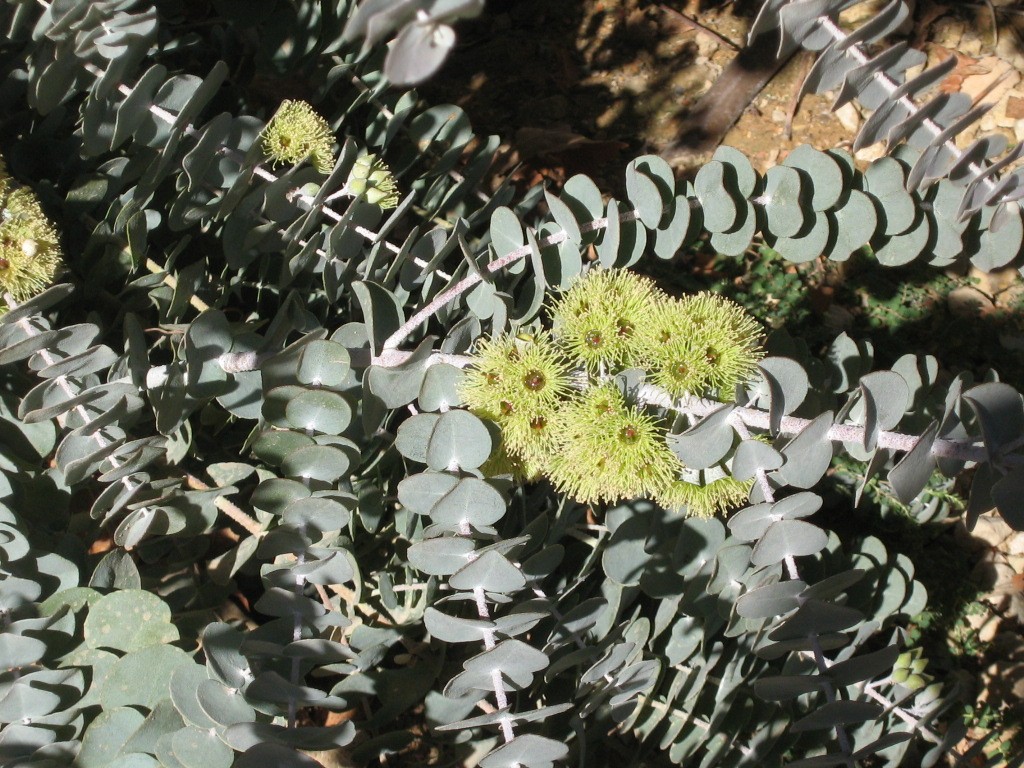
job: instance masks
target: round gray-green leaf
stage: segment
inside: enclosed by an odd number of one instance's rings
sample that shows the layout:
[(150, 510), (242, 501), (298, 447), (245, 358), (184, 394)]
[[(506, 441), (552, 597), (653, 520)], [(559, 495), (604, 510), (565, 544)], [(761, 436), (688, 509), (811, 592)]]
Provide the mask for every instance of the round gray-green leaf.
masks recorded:
[(311, 495), (309, 488), (300, 481), (286, 478), (271, 477), (261, 483), (255, 490), (250, 498), (250, 502), (254, 508), (276, 515), (283, 514), (284, 510), (294, 501), (305, 498)]
[(628, 586), (638, 585), (652, 556), (645, 551), (650, 523), (649, 517), (636, 515), (628, 518), (616, 528), (602, 557), (602, 566), (608, 578), (621, 585)]
[(1004, 447), (1019, 438), (1024, 431), (1024, 409), (1021, 402), (1021, 395), (1012, 387), (1002, 382), (990, 382), (973, 387), (962, 395), (972, 408), (980, 425), (986, 449), (993, 454), (1000, 454)]
[(279, 466), (291, 453), (301, 447), (313, 444), (313, 438), (305, 434), (289, 430), (267, 429), (260, 433), (253, 444), (252, 451), (255, 456), (271, 465)]
[(783, 162), (783, 165), (801, 170), (806, 174), (805, 179), (809, 181), (812, 189), (811, 208), (817, 212), (821, 212), (833, 206), (838, 200), (844, 189), (843, 171), (837, 161), (825, 153), (805, 144), (794, 148)]
[(891, 267), (902, 266), (911, 262), (923, 252), (928, 244), (931, 233), (931, 227), (929, 219), (922, 215), (917, 224), (905, 232), (891, 237), (874, 250), (876, 257), (881, 264)]
[(490, 432), (480, 419), (468, 411), (454, 410), (441, 415), (431, 432), (425, 455), (427, 465), (437, 471), (455, 468), (472, 469), (478, 467), (486, 461), (492, 450), (492, 440)]
[(497, 748), (479, 762), (480, 768), (515, 768), (519, 766), (526, 768), (549, 768), (566, 757), (569, 749), (564, 742), (528, 733), (519, 735), (509, 742)]
[(466, 619), (450, 616), (432, 607), (428, 607), (423, 615), (424, 625), (429, 633), (434, 637), (445, 642), (482, 642), (486, 632), (494, 631), (494, 623), (477, 619)]
[(326, 340), (313, 340), (302, 347), (299, 353), (296, 378), (300, 383), (313, 386), (338, 387), (344, 382), (349, 373), (350, 359), (348, 350), (339, 343)]
[(407, 554), (410, 564), (415, 568), (430, 575), (447, 576), (456, 572), (468, 562), (468, 557), (475, 549), (475, 543), (467, 538), (457, 537), (438, 537), (413, 544), (409, 549)]
[(405, 25), (394, 42), (385, 60), (384, 73), (388, 80), (397, 85), (408, 85), (418, 83), (431, 75), (442, 63), (455, 42), (455, 32), (450, 26), (428, 18)]
[(780, 238), (792, 238), (803, 228), (805, 219), (804, 212), (801, 203), (801, 195), (803, 183), (799, 173), (795, 169), (784, 166), (775, 166), (769, 169), (765, 177), (765, 188), (763, 194), (768, 231), (774, 236)]
[(0, 668), (9, 669), (31, 665), (43, 658), (47, 649), (46, 643), (33, 637), (8, 633), (0, 634)]
[(441, 525), (458, 527), (463, 522), (479, 528), (491, 525), (504, 516), (506, 509), (506, 503), (500, 492), (488, 483), (477, 478), (469, 477), (460, 479), (454, 487), (436, 500), (430, 510), (430, 516), (434, 522)]
[(864, 423), (865, 427), (863, 445), (866, 451), (874, 451), (880, 431), (890, 429), (899, 422), (910, 402), (910, 390), (902, 376), (892, 371), (877, 371), (868, 374), (861, 378), (859, 385), (864, 404)]
[(821, 528), (801, 520), (779, 520), (769, 526), (763, 537), (757, 542), (751, 555), (751, 562), (758, 566), (765, 566), (782, 562), (785, 558), (812, 555), (820, 551), (827, 545), (828, 539), (827, 535)]
[(255, 716), (255, 711), (244, 699), (241, 693), (235, 689), (229, 688), (220, 682), (212, 679), (208, 679), (201, 682), (197, 690), (196, 695), (199, 705), (209, 718), (220, 725), (227, 726), (241, 722), (251, 722)]
[(448, 364), (437, 364), (429, 367), (426, 372), (420, 389), (418, 398), (421, 409), (425, 411), (439, 411), (461, 405), (462, 399), (457, 390), (465, 375), (462, 369)]
[(447, 473), (424, 472), (407, 476), (400, 481), (397, 489), (399, 502), (416, 514), (425, 515), (429, 513), (436, 502), (454, 489), (459, 484), (459, 479)]
[(350, 423), (352, 412), (351, 407), (341, 394), (325, 390), (308, 390), (290, 399), (285, 407), (285, 415), (292, 426), (301, 429), (336, 435), (341, 433)]
[(829, 259), (835, 261), (845, 261), (857, 250), (867, 244), (878, 226), (877, 213), (869, 197), (859, 190), (850, 190), (843, 206), (826, 214), (832, 220), (830, 230), (834, 239), (828, 254)]
[(198, 690), (203, 683), (209, 679), (204, 668), (198, 664), (182, 665), (174, 671), (168, 683), (169, 694), (172, 702), (186, 724), (190, 724), (203, 729), (215, 728), (217, 724), (201, 707), (198, 700)]
[(493, 248), (499, 258), (522, 247), (525, 243), (523, 228), (517, 216), (509, 208), (502, 206), (495, 209), (491, 215), (489, 231)]
[(522, 572), (500, 553), (495, 550), (489, 550), (467, 564), (449, 578), (449, 584), (453, 589), (469, 591), (480, 587), (488, 592), (512, 593), (524, 588), (526, 581)]
[(187, 768), (230, 768), (234, 755), (233, 750), (229, 747), (212, 731), (189, 726), (176, 732), (171, 738), (170, 748), (176, 759)]
[(735, 432), (728, 420), (735, 406), (728, 404), (716, 409), (684, 433), (668, 436), (668, 444), (671, 449), (687, 467), (694, 469), (704, 469), (720, 462), (729, 453), (735, 439)]
[(792, 732), (802, 732), (810, 730), (830, 729), (842, 725), (849, 725), (875, 719), (881, 715), (883, 711), (880, 705), (871, 702), (839, 700), (824, 704), (808, 715), (795, 722), (791, 727)]
[(1024, 530), (1024, 473), (1019, 471), (1012, 471), (997, 481), (993, 486), (991, 491), (992, 497), (1000, 514), (1008, 525), (1015, 530), (1020, 531)]
[(805, 399), (809, 388), (808, 376), (802, 366), (790, 357), (772, 356), (759, 361), (758, 366), (764, 378), (769, 402), (769, 421), (771, 434), (778, 435), (782, 417), (795, 411)]
[(635, 207), (644, 226), (651, 230), (658, 227), (662, 217), (666, 201), (671, 200), (674, 184), (668, 185), (664, 179), (658, 177), (662, 168), (652, 169), (652, 161), (665, 164), (664, 160), (656, 156), (642, 156), (631, 161), (626, 167), (625, 178), (627, 197)]
[(320, 480), (332, 484), (347, 474), (351, 465), (351, 457), (345, 452), (333, 446), (319, 445), (311, 445), (299, 449), (290, 454), (281, 465), (282, 472), (291, 477)]
[(354, 504), (354, 499), (350, 502), (344, 497), (333, 495), (321, 495), (297, 499), (287, 506), (282, 515), (287, 523), (294, 526), (311, 526), (322, 532), (327, 531), (341, 530), (347, 526), (351, 517), (351, 512), (347, 503)]
[(777, 676), (764, 677), (754, 681), (754, 691), (757, 696), (768, 701), (782, 701), (819, 690), (826, 681), (819, 676), (805, 675), (779, 675)]
[(737, 219), (739, 223), (735, 228), (726, 232), (713, 232), (710, 239), (710, 243), (714, 250), (722, 255), (737, 257), (743, 254), (750, 245), (758, 227), (758, 217), (752, 203), (742, 200), (738, 209)]
[(565, 233), (568, 243), (577, 248), (579, 247), (582, 241), (582, 237), (578, 223), (572, 209), (563, 201), (545, 189), (544, 194), (549, 210), (557, 225)]
[(252, 677), (248, 659), (240, 652), (243, 636), (238, 630), (225, 623), (216, 622), (207, 625), (202, 634), (202, 646), (207, 659), (207, 668), (212, 675), (231, 688), (241, 689)]
[(769, 618), (780, 615), (794, 609), (798, 606), (798, 597), (806, 585), (800, 580), (789, 580), (783, 582), (779, 582), (754, 589), (740, 597), (736, 604), (736, 610), (739, 615), (745, 618)]
[(140, 706), (150, 710), (161, 700), (170, 697), (169, 681), (179, 667), (196, 666), (189, 656), (178, 648), (168, 645), (154, 645), (130, 653), (114, 663), (107, 673), (100, 696), (101, 702), (106, 709), (122, 706)]
[[(593, 180), (582, 174), (576, 174), (566, 181), (561, 193), (561, 199), (570, 209), (580, 225), (587, 224), (602, 217), (604, 208), (604, 203), (602, 193)], [(591, 240), (596, 237), (596, 233), (589, 233), (583, 237), (584, 241)]]
[(399, 427), (396, 438), (395, 445), (401, 454), (411, 460), (426, 464), (427, 447), (437, 423), (441, 419), (439, 414), (418, 414), (404, 421)]
[(653, 250), (659, 259), (672, 259), (682, 247), (685, 241), (690, 228), (691, 216), (689, 198), (683, 195), (677, 195), (670, 206), (669, 218), (664, 227), (654, 231)]
[(804, 263), (814, 260), (824, 252), (830, 237), (830, 224), (828, 216), (822, 213), (815, 213), (813, 223), (810, 230), (804, 235), (799, 237), (766, 237), (766, 242), (788, 260), (797, 263)]
[(756, 440), (742, 440), (735, 453), (732, 462), (732, 474), (735, 479), (742, 481), (746, 481), (755, 477), (758, 470), (771, 471), (777, 469), (782, 466), (784, 460), (781, 454), (771, 446)]
[(725, 177), (731, 175), (735, 179), (736, 191), (742, 198), (749, 198), (754, 192), (757, 182), (757, 175), (747, 156), (737, 149), (727, 145), (720, 145), (713, 154), (712, 159), (721, 163), (727, 168), (724, 172)]
[(809, 488), (816, 484), (826, 471), (831, 461), (833, 453), (832, 445), (827, 436), (833, 422), (833, 412), (827, 412), (818, 416), (787, 444), (781, 451), (787, 462), (776, 472), (776, 477), (786, 484), (799, 488)]
[(733, 230), (739, 213), (737, 204), (728, 190), (724, 179), (725, 167), (721, 162), (711, 161), (700, 168), (694, 180), (694, 189), (702, 209), (705, 229), (713, 233), (725, 232)]
[(82, 739), (82, 744), (75, 761), (76, 768), (107, 768), (119, 755), (123, 747), (144, 721), (144, 715), (134, 709), (127, 707), (119, 707), (100, 712), (87, 729)]
[(107, 595), (91, 606), (84, 627), (85, 643), (92, 648), (109, 648), (130, 652), (150, 645), (168, 643), (178, 640), (178, 630), (170, 623), (171, 609), (157, 596), (144, 590), (122, 590)]

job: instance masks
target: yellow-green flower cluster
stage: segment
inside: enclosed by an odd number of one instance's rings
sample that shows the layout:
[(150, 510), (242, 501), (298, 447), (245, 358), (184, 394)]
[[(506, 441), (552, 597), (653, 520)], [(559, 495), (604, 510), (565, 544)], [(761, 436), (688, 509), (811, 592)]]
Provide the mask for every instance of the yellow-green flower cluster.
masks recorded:
[(567, 404), (559, 414), (558, 429), (554, 441), (556, 450), (549, 457), (546, 474), (555, 487), (582, 502), (591, 503), (648, 495), (657, 489), (665, 487), (677, 477), (682, 466), (666, 444), (664, 430), (653, 416), (634, 406), (628, 406), (620, 391), (613, 384), (601, 384), (589, 388), (577, 399)]
[(649, 322), (643, 326), (644, 332), (638, 340), (645, 366), (651, 373), (652, 381), (676, 398), (686, 394), (713, 395), (725, 400), (734, 400), (736, 387), (750, 379), (762, 354), (759, 343), (761, 332), (760, 326), (737, 304), (719, 295), (705, 292), (677, 300), (663, 296), (651, 313)]
[(262, 133), (262, 145), (264, 153), (273, 165), (284, 164), (295, 165), (308, 159), (319, 172), (328, 173), (332, 170), (335, 160), (333, 149), (334, 135), (325, 119), (321, 116), (306, 101), (284, 100)]
[(602, 368), (631, 367), (639, 362), (638, 332), (650, 319), (650, 315), (661, 294), (650, 280), (622, 270), (593, 270), (580, 280), (556, 302), (552, 310), (554, 329), (561, 346), (591, 372), (596, 372)]
[(595, 270), (577, 283), (554, 304), (552, 311), (555, 332), (560, 345), (591, 372), (639, 366), (648, 370), (652, 381), (676, 398), (685, 394), (718, 395), (726, 399), (734, 398), (736, 387), (752, 375), (761, 356), (759, 345), (760, 327), (740, 306), (723, 297), (706, 292), (676, 300), (658, 290), (650, 280), (625, 271)]
[(8, 295), (17, 302), (25, 301), (41, 292), (51, 284), (61, 263), (61, 251), (56, 230), (44, 213), (34, 193), (26, 188), (16, 188), (6, 171), (6, 167), (0, 159), (0, 296)]
[(570, 372), (568, 363), (552, 342), (548, 334), (542, 333), (535, 336), (522, 338), (507, 335), (480, 342), (477, 351), (476, 362), (462, 389), (463, 400), (474, 412), (501, 425), (505, 449), (511, 458), (519, 461), (526, 476), (535, 476), (544, 460), (554, 448), (552, 436), (556, 414), (570, 390)]
[(361, 196), (372, 204), (378, 205), (381, 209), (385, 210), (396, 207), (398, 202), (398, 194), (396, 182), (387, 165), (374, 154), (369, 154), (356, 159), (346, 183), (346, 190), (354, 196)]
[(744, 502), (751, 485), (719, 472), (716, 479), (695, 481), (717, 473), (689, 473), (667, 444), (664, 418), (627, 401), (610, 376), (629, 367), (646, 368), (648, 378), (676, 397), (686, 394), (734, 396), (736, 386), (752, 374), (760, 355), (758, 325), (734, 303), (708, 293), (678, 300), (668, 297), (649, 280), (628, 272), (593, 269), (553, 304), (553, 330), (522, 338), (507, 335), (480, 342), (460, 393), (469, 409), (499, 424), (504, 440), (490, 466), (531, 479), (545, 475), (558, 490), (584, 503), (609, 502), (646, 495), (670, 509), (707, 517)]

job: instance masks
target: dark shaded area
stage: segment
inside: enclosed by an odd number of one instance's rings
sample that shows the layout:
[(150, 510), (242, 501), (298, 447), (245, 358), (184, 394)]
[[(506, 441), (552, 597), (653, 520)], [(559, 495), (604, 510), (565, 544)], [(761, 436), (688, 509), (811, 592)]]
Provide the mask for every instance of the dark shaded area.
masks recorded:
[(697, 156), (712, 151), (721, 144), (725, 135), (766, 85), (793, 56), (795, 49), (779, 52), (780, 35), (777, 30), (761, 35), (741, 50), (726, 67), (708, 91), (687, 111), (685, 119), (681, 122), (679, 139), (660, 153), (673, 165), (679, 165)]
[[(528, 163), (545, 177), (558, 181), (576, 171), (584, 171), (600, 183), (618, 184), (626, 160), (647, 149), (640, 137), (652, 120), (669, 118), (685, 109), (688, 93), (672, 84), (677, 72), (691, 64), (696, 47), (679, 39), (684, 29), (654, 3), (631, 0), (599, 4), (560, 0), (518, 0), (489, 4), (483, 16), (459, 25), (459, 43), (440, 73), (420, 88), (429, 103), (453, 102), (467, 111), (476, 132), (498, 135), (518, 150), (515, 160)], [(642, 70), (654, 78), (642, 94), (623, 86), (623, 81)]]

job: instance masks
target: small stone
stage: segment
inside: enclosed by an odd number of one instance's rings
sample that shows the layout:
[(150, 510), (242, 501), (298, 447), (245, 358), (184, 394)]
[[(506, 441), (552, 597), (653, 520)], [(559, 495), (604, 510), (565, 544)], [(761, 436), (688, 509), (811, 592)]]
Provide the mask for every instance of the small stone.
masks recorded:
[(842, 126), (855, 135), (859, 130), (862, 123), (862, 118), (860, 113), (852, 102), (848, 102), (834, 112), (835, 117), (838, 119)]
[(993, 56), (987, 56), (978, 60), (971, 69), (979, 73), (964, 77), (961, 85), (960, 92), (976, 100), (984, 95), (986, 101), (994, 102), (999, 100), (1001, 96), (1010, 91), (1020, 80), (1020, 74), (1014, 71), (1009, 64)]
[[(959, 318), (974, 318), (994, 310), (994, 305), (990, 298), (972, 286), (962, 286), (953, 290), (947, 297), (947, 304), (951, 314)], [(975, 528), (974, 535), (979, 536), (978, 531), (982, 526), (983, 517)]]
[(1002, 518), (991, 513), (980, 516), (972, 533), (974, 537), (981, 539), (995, 549), (1015, 533)]
[(1024, 96), (1011, 94), (1007, 99), (1005, 110), (1007, 117), (1016, 120), (1024, 119)]
[(972, 34), (969, 38), (966, 36), (962, 38), (958, 47), (958, 53), (966, 56), (977, 57), (982, 51), (982, 41), (977, 37)]
[(872, 162), (886, 155), (885, 146), (883, 142), (877, 142), (874, 144), (864, 148), (856, 152), (854, 156), (857, 161), (864, 162)]

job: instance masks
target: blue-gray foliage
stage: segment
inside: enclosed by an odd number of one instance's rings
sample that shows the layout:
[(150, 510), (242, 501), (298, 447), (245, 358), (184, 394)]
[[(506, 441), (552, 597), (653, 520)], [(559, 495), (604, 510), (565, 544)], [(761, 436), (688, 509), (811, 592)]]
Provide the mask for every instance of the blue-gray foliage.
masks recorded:
[[(33, 188), (63, 234), (66, 268), (61, 282), (0, 316), (0, 766), (314, 766), (341, 759), (361, 765), (401, 751), (423, 757), (435, 749), (485, 767), (617, 764), (605, 740), (614, 731), (638, 757), (691, 766), (852, 765), (874, 753), (887, 765), (933, 765), (959, 742), (955, 684), (912, 685), (902, 659), (902, 623), (928, 605), (910, 560), (875, 537), (843, 541), (820, 521), (818, 485), (838, 452), (865, 462), (861, 484), (885, 474), (897, 497), (926, 519), (942, 513), (914, 502), (933, 477), (975, 469), (967, 522), (994, 506), (1014, 528), (1024, 528), (1024, 402), (1007, 383), (938, 380), (936, 361), (909, 353), (889, 370), (873, 371), (871, 346), (842, 335), (819, 361), (782, 333), (768, 338), (760, 377), (728, 405), (694, 398), (676, 401), (625, 374), (631, 398), (675, 422), (669, 445), (694, 469), (719, 468), (754, 484), (749, 503), (725, 521), (670, 514), (644, 498), (594, 510), (493, 466), (499, 431), (459, 406), (460, 369), (477, 338), (540, 325), (545, 298), (575, 281), (591, 246), (601, 267), (626, 268), (650, 258), (668, 261), (702, 236), (721, 254), (742, 254), (756, 236), (791, 260), (846, 259), (867, 245), (882, 265), (970, 263), (985, 270), (1023, 263), (1022, 172), (1008, 169), (1019, 153), (990, 138), (956, 151), (953, 138), (978, 112), (952, 96), (910, 105), (939, 75), (902, 76), (921, 57), (901, 47), (863, 54), (906, 16), (899, 0), (849, 36), (828, 23), (853, 1), (768, 0), (755, 29), (782, 28), (783, 43), (820, 51), (806, 84), (875, 109), (857, 142), (888, 141), (892, 153), (860, 170), (846, 152), (801, 147), (761, 176), (740, 152), (724, 147), (686, 183), (658, 156), (639, 157), (625, 167), (625, 200), (610, 199), (584, 174), (555, 189), (480, 189), (500, 141), (474, 133), (463, 111), (390, 86), (427, 77), (453, 44), (452, 22), (481, 12), (482, 1), (144, 3), (135, 0), (3, 2), (0, 144), (15, 182)], [(305, 98), (328, 120), (340, 146), (331, 172), (268, 165), (258, 137), (282, 98)], [(387, 162), (402, 194), (388, 211), (346, 186), (354, 164), (371, 152)]]

